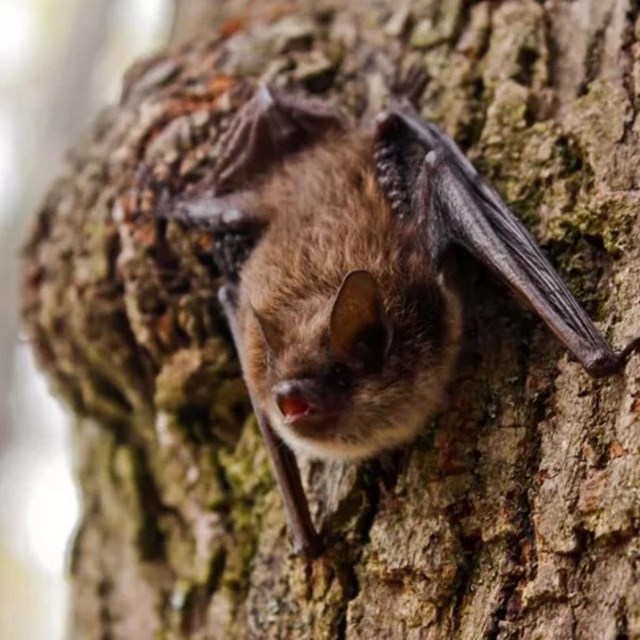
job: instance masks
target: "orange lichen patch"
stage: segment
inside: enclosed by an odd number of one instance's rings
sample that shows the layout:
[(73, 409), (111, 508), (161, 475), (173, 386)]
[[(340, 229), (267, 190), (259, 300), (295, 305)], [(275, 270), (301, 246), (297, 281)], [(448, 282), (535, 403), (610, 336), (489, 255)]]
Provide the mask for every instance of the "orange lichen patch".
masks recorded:
[(223, 23), (220, 28), (220, 34), (223, 39), (226, 39), (240, 32), (245, 31), (248, 25), (247, 16), (234, 16)]
[(235, 88), (239, 84), (239, 80), (236, 77), (225, 74), (217, 74), (211, 81), (208, 86), (208, 90), (212, 97), (218, 97), (222, 94)]
[(596, 453), (593, 447), (589, 443), (585, 443), (582, 447), (582, 455), (584, 459), (592, 463), (596, 457)]
[(222, 83), (226, 82), (228, 90), (236, 86), (230, 81), (220, 81), (216, 78), (210, 86), (214, 86), (216, 90), (213, 92), (209, 91), (201, 95), (192, 95), (177, 97), (171, 97), (164, 102), (162, 112), (162, 120), (155, 125), (156, 133), (168, 122), (182, 116), (188, 115), (194, 112), (206, 109), (216, 112), (222, 103), (221, 99), (226, 92), (221, 90)]
[(534, 477), (534, 481), (536, 485), (537, 488), (541, 487), (542, 485), (546, 480), (549, 476), (549, 473), (547, 469), (542, 469), (536, 473)]
[(151, 136), (160, 132), (168, 122), (182, 116), (188, 115), (196, 111), (209, 108), (214, 111), (218, 96), (213, 96), (208, 93), (201, 96), (193, 95), (169, 98), (164, 102), (162, 112), (162, 118), (151, 133)]
[(207, 232), (203, 231), (197, 233), (195, 237), (196, 243), (199, 248), (204, 251), (211, 251), (213, 248), (213, 238), (211, 234)]
[(524, 539), (521, 544), (521, 549), (520, 553), (521, 555), (523, 565), (529, 565), (535, 560), (536, 554), (533, 544), (528, 540)]
[(578, 508), (580, 512), (585, 513), (596, 511), (600, 504), (601, 500), (609, 482), (609, 476), (607, 470), (596, 472), (584, 482), (583, 489), (578, 504)]
[(173, 331), (174, 325), (172, 312), (168, 311), (157, 319), (156, 326), (157, 335), (161, 342), (166, 345), (170, 345), (173, 335)]
[(142, 246), (146, 248), (150, 248), (156, 245), (157, 241), (157, 225), (152, 221), (151, 223), (146, 223), (135, 225), (132, 232), (133, 239)]
[(615, 439), (611, 444), (609, 448), (609, 454), (611, 459), (619, 458), (628, 454), (628, 450), (624, 448), (620, 442)]
[(191, 93), (178, 96), (174, 95), (166, 98), (161, 104), (160, 115), (155, 121), (151, 123), (137, 148), (137, 158), (142, 159), (146, 149), (153, 140), (164, 131), (167, 125), (176, 119), (201, 111), (207, 111), (215, 113), (228, 109), (234, 101), (231, 95), (243, 82), (234, 77), (222, 74), (218, 74), (213, 77), (202, 94)]

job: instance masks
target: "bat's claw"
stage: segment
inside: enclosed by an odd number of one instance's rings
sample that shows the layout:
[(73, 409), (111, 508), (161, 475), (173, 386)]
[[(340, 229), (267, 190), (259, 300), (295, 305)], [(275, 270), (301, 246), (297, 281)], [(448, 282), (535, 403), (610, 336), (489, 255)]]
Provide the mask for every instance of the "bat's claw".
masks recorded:
[(315, 536), (304, 539), (294, 540), (292, 552), (296, 556), (308, 559), (314, 559), (319, 557), (324, 552), (325, 547), (320, 537), (316, 534)]
[(620, 367), (623, 367), (627, 362), (630, 356), (640, 351), (640, 335), (634, 339), (620, 352), (619, 357), (621, 362)]
[(621, 357), (626, 360), (631, 355), (636, 352), (640, 350), (640, 335), (634, 339), (625, 347), (621, 353)]
[(603, 377), (619, 373), (625, 366), (630, 356), (639, 351), (640, 351), (640, 336), (633, 339), (621, 352), (609, 352), (601, 354), (591, 363), (586, 367), (589, 374), (595, 377)]
[(423, 65), (412, 64), (403, 76), (398, 80), (393, 88), (393, 93), (400, 99), (406, 99), (413, 107), (417, 107), (430, 79), (429, 73)]

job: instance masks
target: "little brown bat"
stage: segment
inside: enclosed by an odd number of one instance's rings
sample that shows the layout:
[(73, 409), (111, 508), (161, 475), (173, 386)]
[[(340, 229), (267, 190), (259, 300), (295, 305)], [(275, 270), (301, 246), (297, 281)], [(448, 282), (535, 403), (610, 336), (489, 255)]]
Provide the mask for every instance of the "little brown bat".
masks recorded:
[(525, 229), (447, 135), (421, 119), (408, 100), (399, 100), (370, 125), (349, 126), (345, 117), (327, 103), (259, 87), (238, 114), (221, 140), (219, 158), (208, 189), (172, 202), (159, 213), (211, 231), (215, 239), (214, 260), (229, 282), (219, 293), (236, 345), (246, 382), (282, 490), (295, 550), (311, 557), (323, 548), (312, 524), (292, 449), (327, 458), (362, 458), (411, 440), (440, 406), (458, 355), (462, 330), (462, 299), (447, 271), (445, 255), (451, 245), (460, 245), (503, 280), (515, 295), (534, 310), (591, 375), (608, 375), (620, 369), (638, 340), (619, 353), (612, 350)]

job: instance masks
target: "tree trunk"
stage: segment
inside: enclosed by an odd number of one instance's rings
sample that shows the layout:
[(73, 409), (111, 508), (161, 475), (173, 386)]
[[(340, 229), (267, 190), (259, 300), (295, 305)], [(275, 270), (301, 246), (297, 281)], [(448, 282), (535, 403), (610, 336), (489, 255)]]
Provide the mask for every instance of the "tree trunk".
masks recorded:
[(220, 127), (246, 94), (241, 78), (258, 78), (332, 97), (355, 117), (367, 119), (382, 108), (395, 78), (413, 64), (423, 64), (431, 78), (422, 100), (423, 115), (447, 128), (537, 236), (582, 301), (617, 346), (640, 332), (639, 191), (640, 8), (626, 0), (514, 0), (502, 2), (354, 0), (335, 10), (312, 3), (266, 2), (223, 23), (220, 36), (203, 36), (175, 52), (138, 65), (128, 76), (121, 104), (106, 111), (74, 152), (68, 172), (51, 190), (25, 251), (24, 314), (41, 362), (78, 417), (75, 435), (84, 514), (72, 552), (74, 638), (640, 638), (640, 359), (633, 358), (622, 376), (592, 381), (564, 352), (545, 328), (510, 300), (505, 291), (472, 265), (466, 348), (448, 408), (419, 441), (397, 454), (359, 465), (301, 462), (314, 520), (329, 542), (326, 555), (310, 562), (290, 556), (283, 511), (214, 296), (219, 281), (209, 258), (209, 238), (153, 221), (153, 206), (166, 192), (178, 193), (206, 175)]

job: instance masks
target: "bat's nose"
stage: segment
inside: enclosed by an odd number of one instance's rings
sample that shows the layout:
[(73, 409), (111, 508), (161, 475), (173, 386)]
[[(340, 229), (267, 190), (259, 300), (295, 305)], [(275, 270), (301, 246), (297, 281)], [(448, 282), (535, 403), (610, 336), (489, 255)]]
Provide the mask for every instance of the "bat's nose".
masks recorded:
[(305, 380), (285, 380), (276, 384), (272, 389), (273, 394), (277, 404), (284, 418), (289, 422), (293, 422), (312, 413), (313, 409), (311, 400), (307, 389), (308, 385)]
[(339, 417), (339, 411), (335, 404), (330, 403), (321, 380), (310, 378), (300, 378), (281, 381), (272, 387), (272, 392), (283, 419), (283, 423), (300, 437), (312, 439), (328, 433), (334, 426)]

